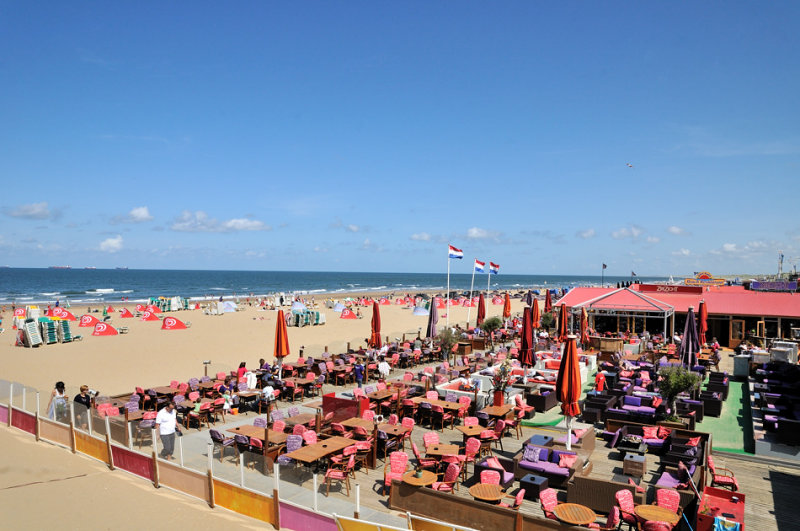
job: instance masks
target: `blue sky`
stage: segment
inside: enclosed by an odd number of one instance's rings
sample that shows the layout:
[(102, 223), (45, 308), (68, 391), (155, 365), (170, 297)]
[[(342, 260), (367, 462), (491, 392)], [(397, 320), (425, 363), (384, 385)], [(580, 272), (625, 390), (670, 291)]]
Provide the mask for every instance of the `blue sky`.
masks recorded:
[(800, 3), (706, 2), (699, 4), (620, 2), (418, 2), (239, 2), (232, 6), (215, 3), (0, 2), (0, 265), (292, 270), (442, 272), (448, 242), (465, 250), (464, 273), (472, 257), (498, 262), (506, 273), (597, 274), (604, 261), (610, 274), (669, 275), (708, 269), (716, 274), (776, 272), (778, 249), (791, 261), (800, 258), (800, 222), (796, 215), (800, 143), (798, 126), (800, 82)]

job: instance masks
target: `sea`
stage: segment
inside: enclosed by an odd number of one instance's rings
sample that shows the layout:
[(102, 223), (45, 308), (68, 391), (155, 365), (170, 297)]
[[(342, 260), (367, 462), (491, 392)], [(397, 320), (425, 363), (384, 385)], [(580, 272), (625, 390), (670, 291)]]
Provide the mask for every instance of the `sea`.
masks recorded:
[[(229, 271), (195, 270), (97, 269), (12, 268), (0, 267), (0, 305), (53, 304), (58, 301), (62, 304), (98, 304), (123, 301), (142, 302), (152, 297), (166, 297), (179, 296), (193, 300), (216, 299), (239, 299), (276, 294), (292, 294), (334, 298), (341, 293), (378, 292), (389, 294), (413, 294), (423, 291), (446, 291), (447, 275), (443, 273), (308, 272), (304, 271)], [(628, 282), (632, 277), (549, 275), (517, 275), (501, 273), (490, 277), (490, 290), (519, 291), (530, 289), (568, 289), (579, 286), (615, 285), (619, 282)], [(450, 274), (450, 290), (465, 291), (470, 289), (472, 274)], [(487, 274), (475, 274), (474, 290), (486, 290)], [(666, 282), (664, 277), (635, 277), (640, 282)]]

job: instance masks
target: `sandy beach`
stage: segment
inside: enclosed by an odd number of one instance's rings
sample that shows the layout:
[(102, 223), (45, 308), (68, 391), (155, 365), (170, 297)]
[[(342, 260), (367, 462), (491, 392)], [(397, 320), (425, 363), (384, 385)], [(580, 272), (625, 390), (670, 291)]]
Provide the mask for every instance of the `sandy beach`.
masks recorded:
[[(11, 321), (8, 311), (4, 316), (7, 331), (0, 336), (0, 378), (15, 381), (40, 390), (43, 412), (55, 381), (63, 380), (71, 397), (83, 383), (104, 394), (114, 395), (133, 391), (136, 386), (147, 387), (169, 384), (172, 379), (183, 381), (204, 375), (203, 360), (210, 360), (209, 375), (234, 369), (244, 360), (248, 367), (255, 366), (261, 357), (273, 361), (274, 336), (277, 311), (262, 311), (241, 303), (242, 311), (220, 315), (206, 315), (200, 310), (169, 312), (164, 314), (192, 323), (187, 330), (164, 331), (160, 322), (144, 322), (136, 318), (121, 319), (116, 311), (111, 324), (130, 328), (128, 333), (107, 337), (91, 336), (92, 328), (79, 328), (73, 323), (73, 333), (83, 335), (83, 341), (28, 348), (14, 346), (14, 333), (8, 325)], [(317, 299), (318, 309), (326, 314), (326, 325), (288, 328), (291, 356), (287, 361), (296, 359), (302, 346), (306, 355), (319, 356), (327, 346), (330, 353), (344, 352), (349, 341), (353, 349), (365, 345), (365, 340), (370, 334), (371, 307), (361, 308), (363, 319), (353, 320), (340, 319), (338, 313), (323, 307), (323, 300)], [(414, 316), (411, 309), (400, 305), (381, 305), (382, 336), (414, 338), (427, 323), (427, 316)], [(450, 308), (450, 324), (466, 325), (469, 308), (456, 306)], [(493, 304), (487, 299), (486, 317), (501, 316), (503, 306)], [(512, 314), (522, 311), (523, 304), (520, 299), (512, 299)], [(71, 310), (78, 319), (87, 308), (74, 305)], [(446, 319), (444, 310), (440, 310), (439, 329), (444, 327)], [(471, 321), (474, 326), (477, 308), (471, 308)], [(124, 305), (114, 304), (115, 310), (121, 310)]]

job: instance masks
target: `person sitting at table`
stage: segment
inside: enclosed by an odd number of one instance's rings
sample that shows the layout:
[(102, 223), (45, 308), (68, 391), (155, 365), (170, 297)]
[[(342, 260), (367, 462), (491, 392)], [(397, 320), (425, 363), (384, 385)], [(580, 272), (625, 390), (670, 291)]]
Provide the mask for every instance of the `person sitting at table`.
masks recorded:
[(388, 379), (389, 375), (391, 371), (391, 366), (386, 362), (385, 357), (381, 357), (380, 362), (378, 366), (378, 370), (384, 380)]
[(248, 372), (246, 368), (246, 362), (242, 361), (239, 366), (237, 370), (237, 383), (245, 383), (246, 381), (245, 377), (244, 376), (246, 372)]
[(223, 384), (218, 388), (218, 392), (223, 396), (226, 392), (229, 393), (232, 391), (231, 377), (230, 376), (226, 376)]

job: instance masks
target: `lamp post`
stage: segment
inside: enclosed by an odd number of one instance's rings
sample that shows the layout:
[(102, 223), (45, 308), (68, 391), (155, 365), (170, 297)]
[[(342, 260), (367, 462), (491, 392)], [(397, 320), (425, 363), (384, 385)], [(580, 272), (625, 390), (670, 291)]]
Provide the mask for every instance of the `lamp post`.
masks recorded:
[(204, 362), (203, 360), (204, 370), (204, 375), (207, 376), (208, 376), (208, 367), (211, 363), (211, 360), (205, 360)]

